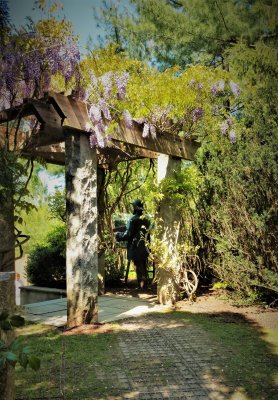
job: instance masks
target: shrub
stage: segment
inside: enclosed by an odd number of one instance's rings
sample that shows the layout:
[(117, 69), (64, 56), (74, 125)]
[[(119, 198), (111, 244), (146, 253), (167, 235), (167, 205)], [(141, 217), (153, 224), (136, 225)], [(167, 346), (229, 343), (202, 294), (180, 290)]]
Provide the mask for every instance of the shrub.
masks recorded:
[(57, 227), (48, 234), (45, 243), (36, 245), (30, 253), (26, 269), (28, 281), (35, 285), (39, 286), (57, 288), (66, 288), (66, 257), (65, 253), (66, 249), (66, 226), (62, 225)]
[(124, 252), (120, 250), (122, 249), (117, 249), (117, 251), (114, 251), (110, 249), (108, 249), (105, 254), (105, 281), (107, 285), (111, 287), (115, 286), (120, 283), (120, 281), (123, 277), (124, 273), (125, 261), (126, 258), (125, 249)]

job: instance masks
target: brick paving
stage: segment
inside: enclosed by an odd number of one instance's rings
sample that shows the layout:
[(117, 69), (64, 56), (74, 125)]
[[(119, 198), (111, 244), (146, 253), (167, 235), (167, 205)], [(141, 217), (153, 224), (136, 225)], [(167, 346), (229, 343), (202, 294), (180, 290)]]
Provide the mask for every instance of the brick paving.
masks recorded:
[[(17, 400), (45, 399), (76, 400), (229, 400), (278, 400), (278, 392), (273, 380), (273, 368), (268, 366), (276, 360), (274, 353), (263, 341), (261, 336), (246, 344), (237, 342), (227, 348), (219, 338), (213, 338), (208, 335), (203, 326), (186, 319), (182, 319), (170, 313), (157, 313), (120, 321), (114, 333), (101, 335), (82, 335), (82, 342), (86, 351), (81, 354), (76, 350), (77, 336), (55, 336), (61, 347), (53, 354), (50, 347), (39, 373), (25, 376), (22, 372), (19, 381)], [(256, 370), (250, 372), (250, 365)], [(244, 345), (246, 351), (241, 355)], [(52, 340), (50, 335), (49, 347)], [(32, 384), (31, 388), (29, 378)]]
[[(95, 390), (92, 399), (125, 400), (129, 399), (152, 400), (164, 399), (173, 400), (224, 400), (228, 399), (235, 400), (250, 400), (250, 397), (245, 397), (244, 392), (248, 385), (255, 382), (245, 382), (239, 374), (232, 382), (228, 380), (222, 368), (233, 355), (222, 350), (217, 343), (213, 343), (207, 336), (205, 331), (195, 325), (191, 325), (179, 320), (163, 315), (163, 317), (151, 316), (138, 319), (128, 320), (120, 324), (120, 331), (117, 337), (117, 348), (114, 361), (109, 361), (109, 366), (102, 363), (96, 363), (94, 371), (101, 387), (108, 389), (99, 395)], [(264, 389), (259, 390), (258, 400), (278, 398), (278, 392), (269, 387), (269, 392), (264, 394)], [(110, 371), (109, 376), (103, 372), (108, 366)]]

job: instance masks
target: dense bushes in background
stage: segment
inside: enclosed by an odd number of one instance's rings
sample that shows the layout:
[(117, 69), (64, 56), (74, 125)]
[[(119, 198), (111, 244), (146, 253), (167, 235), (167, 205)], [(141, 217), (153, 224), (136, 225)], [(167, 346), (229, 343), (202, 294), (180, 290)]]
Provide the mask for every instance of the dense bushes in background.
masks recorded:
[(45, 243), (36, 245), (30, 253), (26, 269), (28, 281), (37, 286), (57, 288), (66, 288), (66, 282), (66, 226), (62, 225), (57, 227), (48, 234)]

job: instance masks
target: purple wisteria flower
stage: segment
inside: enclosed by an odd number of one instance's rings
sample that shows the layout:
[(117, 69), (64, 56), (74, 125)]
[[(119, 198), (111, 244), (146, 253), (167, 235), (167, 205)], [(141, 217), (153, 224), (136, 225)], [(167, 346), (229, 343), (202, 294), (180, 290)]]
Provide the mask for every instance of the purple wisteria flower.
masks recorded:
[(226, 135), (229, 127), (228, 121), (226, 120), (222, 122), (221, 127), (221, 131), (223, 135)]
[(98, 145), (97, 136), (96, 138), (96, 133), (94, 132), (92, 132), (89, 139), (91, 149), (92, 148), (96, 148)]
[(203, 84), (202, 83), (198, 83), (197, 88), (200, 90), (204, 89), (203, 88)]
[(111, 95), (112, 91), (112, 86), (113, 84), (112, 79), (113, 75), (112, 72), (109, 72), (100, 77), (101, 82), (103, 86), (103, 91), (104, 97), (105, 99), (109, 99)]
[(216, 84), (212, 84), (214, 85), (211, 87), (211, 92), (213, 96), (217, 96), (216, 95), (218, 91), (217, 85)]
[(82, 101), (87, 101), (89, 99), (90, 95), (89, 91), (86, 89), (82, 87), (80, 87), (76, 90), (75, 94), (75, 98)]
[[(43, 95), (43, 92), (49, 90), (52, 75), (60, 72), (64, 77), (66, 82), (74, 76), (77, 76), (77, 66), (80, 56), (76, 41), (71, 38), (60, 41), (51, 40), (47, 37), (43, 37), (33, 31), (30, 35), (26, 34), (27, 41), (18, 42), (17, 40), (11, 40), (10, 43), (1, 47), (1, 67), (0, 74), (1, 96), (5, 91), (9, 91), (13, 99), (13, 105), (21, 103), (24, 97), (38, 97)], [(33, 43), (33, 39), (37, 39), (34, 47)], [(27, 40), (31, 40), (30, 44)]]
[(110, 121), (111, 120), (111, 116), (109, 108), (107, 103), (104, 99), (100, 99), (99, 104), (100, 109), (103, 113), (105, 119)]
[(233, 124), (234, 123), (231, 117), (229, 116), (227, 119), (228, 126), (230, 126), (230, 128)]
[(224, 91), (225, 83), (226, 82), (222, 79), (218, 81), (218, 90), (220, 91)]
[(97, 105), (93, 104), (92, 104), (89, 110), (89, 114), (90, 120), (91, 120), (93, 124), (98, 123), (102, 120), (101, 111)]
[(195, 80), (193, 79), (191, 79), (189, 83), (190, 87), (194, 87), (195, 84)]
[(230, 83), (230, 87), (232, 92), (235, 97), (236, 97), (240, 94), (240, 90), (239, 86), (235, 83), (231, 81)]
[(98, 147), (103, 148), (106, 146), (105, 140), (104, 135), (105, 137), (105, 127), (102, 121), (96, 125), (94, 126), (94, 130), (96, 135), (98, 146)]
[(216, 116), (219, 114), (219, 110), (217, 106), (212, 106), (212, 114)]
[(204, 112), (203, 108), (199, 107), (195, 109), (194, 109), (192, 113), (192, 119), (194, 123), (195, 123), (201, 119), (203, 118)]
[(131, 115), (130, 114), (128, 110), (124, 110), (123, 112), (123, 116), (124, 120), (126, 126), (131, 129), (133, 124), (132, 121)]
[(149, 129), (150, 131), (151, 136), (154, 140), (156, 137), (156, 129), (154, 125), (152, 124), (151, 124)]
[(133, 118), (133, 121), (137, 122), (138, 124), (142, 124), (146, 121), (145, 118)]
[(86, 122), (85, 127), (85, 131), (88, 132), (92, 131), (92, 128), (90, 123), (88, 122)]
[(149, 124), (145, 123), (143, 129), (142, 137), (145, 138), (147, 138), (148, 137), (150, 132), (150, 128)]
[(115, 81), (117, 89), (117, 96), (120, 100), (124, 98), (126, 91), (127, 83), (129, 78), (129, 74), (128, 72), (124, 72), (123, 74), (115, 76)]
[(229, 134), (229, 138), (231, 143), (234, 144), (237, 142), (236, 132), (234, 130), (230, 130)]
[(113, 146), (112, 139), (111, 135), (109, 134), (108, 134), (105, 139), (106, 145), (107, 147), (111, 147)]
[(98, 86), (98, 79), (95, 75), (93, 71), (89, 71), (89, 75), (91, 83), (94, 88)]

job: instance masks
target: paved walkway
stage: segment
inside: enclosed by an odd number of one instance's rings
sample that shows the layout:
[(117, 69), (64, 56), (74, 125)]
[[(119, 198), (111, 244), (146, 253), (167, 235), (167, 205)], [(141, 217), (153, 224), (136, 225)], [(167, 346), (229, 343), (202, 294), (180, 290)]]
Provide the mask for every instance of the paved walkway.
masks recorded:
[[(278, 369), (278, 358), (273, 343), (268, 342), (265, 331), (249, 323), (249, 318), (243, 318), (240, 324), (234, 313), (217, 307), (218, 313), (213, 313), (215, 306), (210, 300), (211, 309), (202, 303), (184, 305), (181, 319), (177, 313), (163, 313), (151, 314), (151, 312), (164, 310), (169, 307), (156, 305), (156, 296), (150, 296), (146, 299), (112, 295), (99, 296), (99, 322), (108, 322), (119, 321), (112, 334), (86, 335), (82, 336), (82, 345), (86, 348), (85, 352), (77, 349), (81, 342), (76, 335), (69, 336), (53, 334), (49, 336), (50, 345), (55, 343), (55, 350), (49, 348), (45, 355), (41, 353), (42, 365), (39, 375), (28, 370), (20, 372), (17, 385), (17, 399), (24, 400), (38, 399), (59, 400), (210, 400), (278, 400), (278, 392), (275, 376)], [(27, 320), (63, 327), (66, 323), (66, 299), (59, 299), (25, 306)], [(192, 312), (211, 316), (211, 322), (196, 322)], [(216, 334), (212, 325), (216, 323), (222, 329)]]
[[(102, 335), (64, 336), (53, 335), (48, 336), (49, 348), (43, 347), (47, 354), (41, 354), (42, 360), (41, 370), (36, 374), (28, 369), (17, 374), (17, 400), (45, 399), (50, 400), (212, 400), (276, 400), (278, 396), (277, 387), (274, 382), (275, 374), (274, 363), (277, 358), (273, 352), (272, 348), (267, 346), (260, 334), (251, 335), (248, 325), (238, 326), (230, 321), (223, 321), (223, 334), (212, 337), (207, 325), (195, 323), (190, 316), (181, 318), (171, 312), (145, 315), (120, 321), (115, 333)], [(79, 350), (81, 341), (86, 351)], [(40, 337), (38, 337), (37, 342), (39, 347)], [(139, 301), (132, 299), (136, 305)]]
[[(169, 307), (156, 304), (157, 296), (151, 296), (147, 299), (136, 298), (132, 297), (122, 297), (114, 295), (104, 295), (99, 297), (98, 296), (99, 316), (99, 322), (104, 323), (116, 321), (130, 317), (134, 317), (146, 314), (150, 312), (158, 311), (169, 308)], [(59, 327), (64, 326), (67, 321), (67, 311), (66, 298), (62, 298), (48, 301), (30, 304), (24, 306), (25, 313), (24, 314), (26, 320)]]

